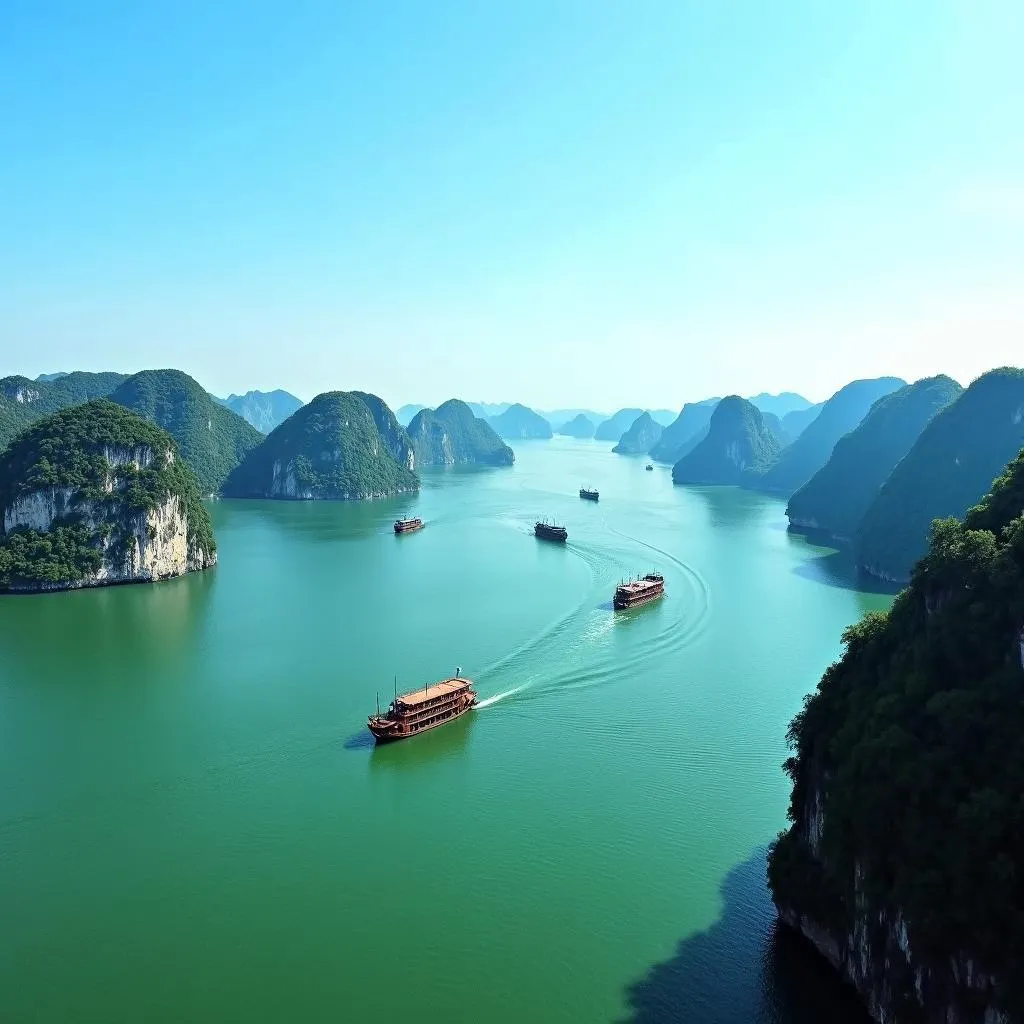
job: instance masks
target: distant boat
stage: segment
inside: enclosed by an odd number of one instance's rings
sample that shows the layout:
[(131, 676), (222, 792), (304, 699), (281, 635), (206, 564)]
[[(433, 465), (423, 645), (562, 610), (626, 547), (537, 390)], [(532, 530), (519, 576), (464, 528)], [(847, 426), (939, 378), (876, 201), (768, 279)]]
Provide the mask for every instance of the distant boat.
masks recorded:
[(368, 727), (378, 744), (410, 737), (451, 721), (470, 710), (476, 703), (477, 695), (473, 688), (473, 681), (462, 677), (457, 668), (456, 676), (424, 687), (416, 691), (395, 697), (387, 711), (382, 715), (378, 709), (378, 714), (368, 717)]
[(399, 534), (415, 531), (423, 528), (424, 524), (421, 518), (402, 518), (394, 522), (394, 533)]
[(599, 494), (598, 490), (581, 487), (579, 491), (579, 497), (582, 499), (589, 500), (597, 502), (599, 499)]
[(664, 593), (664, 578), (661, 574), (650, 573), (636, 580), (621, 584), (616, 589), (613, 600), (614, 610), (623, 610), (661, 597)]
[(557, 542), (565, 542), (567, 539), (567, 531), (565, 527), (538, 521), (535, 525), (535, 535), (537, 538), (549, 540)]
[(646, 471), (653, 471), (654, 467), (653, 468), (653, 464), (649, 463), (645, 466)]

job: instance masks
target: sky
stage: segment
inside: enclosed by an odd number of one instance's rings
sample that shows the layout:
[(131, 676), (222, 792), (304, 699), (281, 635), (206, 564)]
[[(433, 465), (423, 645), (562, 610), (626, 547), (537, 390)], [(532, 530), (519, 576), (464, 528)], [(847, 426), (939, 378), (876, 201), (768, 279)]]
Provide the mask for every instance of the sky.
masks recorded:
[(1021, 363), (1024, 338), (1024, 5), (1017, 0), (459, 0), (379, 3), (240, 0), (153, 2), (6, 0), (0, 7), (0, 374), (175, 366), (216, 394), (282, 387), (307, 400), (323, 390), (367, 389), (392, 404), (466, 399), (560, 406), (674, 408), (709, 395), (794, 390), (820, 401), (854, 378), (895, 374), (910, 380), (944, 371), (964, 383), (993, 366)]

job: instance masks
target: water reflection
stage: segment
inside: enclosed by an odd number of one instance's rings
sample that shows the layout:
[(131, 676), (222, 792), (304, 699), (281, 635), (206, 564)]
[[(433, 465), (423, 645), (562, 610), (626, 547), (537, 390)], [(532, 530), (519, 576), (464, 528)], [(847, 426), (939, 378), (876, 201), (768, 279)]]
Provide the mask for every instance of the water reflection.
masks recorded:
[[(723, 904), (720, 918), (707, 930), (682, 940), (673, 959), (653, 966), (644, 977), (626, 990), (630, 1024), (797, 1024), (869, 1024), (869, 1018), (853, 992), (805, 941), (778, 926), (765, 884), (766, 850), (762, 848), (728, 872), (720, 890)], [(749, 970), (754, 963), (761, 965), (759, 971)]]
[(215, 530), (242, 530), (248, 527), (269, 525), (291, 537), (298, 535), (310, 540), (344, 540), (359, 539), (391, 528), (395, 519), (412, 514), (419, 501), (418, 494), (410, 493), (376, 501), (288, 501), (237, 499), (220, 501), (213, 506)]
[(421, 735), (395, 742), (374, 746), (368, 758), (371, 771), (415, 772), (426, 763), (446, 760), (462, 754), (467, 748), (475, 712), (470, 712), (455, 720)]
[(695, 496), (704, 507), (711, 526), (718, 528), (736, 529), (748, 527), (757, 521), (777, 512), (779, 499), (733, 486), (688, 486), (685, 487), (686, 493)]

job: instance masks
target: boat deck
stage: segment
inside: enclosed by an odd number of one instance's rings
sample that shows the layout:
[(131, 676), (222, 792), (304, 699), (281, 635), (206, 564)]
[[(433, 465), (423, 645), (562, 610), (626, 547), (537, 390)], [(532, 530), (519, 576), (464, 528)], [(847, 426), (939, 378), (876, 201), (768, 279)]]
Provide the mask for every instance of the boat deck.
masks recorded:
[(454, 694), (472, 686), (472, 681), (463, 677), (441, 681), (409, 693), (398, 696), (397, 701), (411, 707), (445, 696)]

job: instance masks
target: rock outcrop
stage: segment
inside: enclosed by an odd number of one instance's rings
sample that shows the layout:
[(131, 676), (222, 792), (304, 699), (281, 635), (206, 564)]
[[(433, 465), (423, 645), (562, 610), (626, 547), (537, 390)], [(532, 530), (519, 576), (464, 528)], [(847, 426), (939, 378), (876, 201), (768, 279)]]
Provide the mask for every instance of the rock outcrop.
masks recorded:
[(651, 448), (649, 455), (656, 461), (673, 464), (694, 449), (706, 435), (714, 411), (720, 400), (715, 398), (693, 403), (686, 403), (674, 421), (666, 427), (657, 443)]
[(502, 441), (486, 421), (475, 416), (467, 404), (452, 398), (434, 410), (422, 409), (411, 421), (408, 431), (415, 449), (418, 467), (465, 465), (477, 464), (494, 466), (513, 465), (515, 456), (512, 449)]
[(217, 402), (239, 415), (258, 431), (264, 434), (268, 434), (302, 406), (302, 401), (284, 390), (278, 389), (269, 392), (251, 390), (242, 395), (231, 394), (225, 399), (215, 398)]
[(709, 484), (732, 485), (745, 484), (766, 470), (778, 456), (782, 448), (780, 441), (766, 425), (759, 409), (747, 400), (734, 395), (722, 399), (715, 408), (710, 421), (707, 435), (687, 454), (674, 465), (672, 475), (674, 484)]
[(228, 497), (304, 500), (342, 500), (377, 499), (417, 489), (420, 483), (413, 469), (417, 462), (410, 438), (381, 398), (359, 392), (329, 392), (319, 395), (280, 425), (231, 473), (222, 491)]
[(515, 403), (499, 415), (490, 417), (488, 421), (498, 436), (506, 440), (525, 439), (548, 439), (552, 437), (552, 428), (547, 420), (526, 406)]
[(580, 439), (588, 439), (594, 436), (596, 427), (592, 420), (582, 413), (579, 413), (560, 427), (558, 433), (565, 436), (574, 437)]
[(646, 454), (656, 445), (663, 432), (663, 428), (652, 417), (649, 413), (644, 412), (635, 420), (621, 437), (617, 445), (613, 448), (613, 452), (620, 454)]
[(625, 408), (617, 411), (614, 415), (598, 424), (594, 435), (596, 440), (613, 441), (617, 442), (629, 427), (644, 410), (639, 408)]
[(164, 431), (111, 403), (100, 399), (45, 418), (24, 431), (0, 458), (0, 499), (4, 529), (0, 539), (0, 588), (21, 591), (59, 590), (109, 584), (163, 580), (212, 566), (216, 561), (216, 549), (208, 513), (202, 504), (196, 479), (179, 457), (172, 439)]

